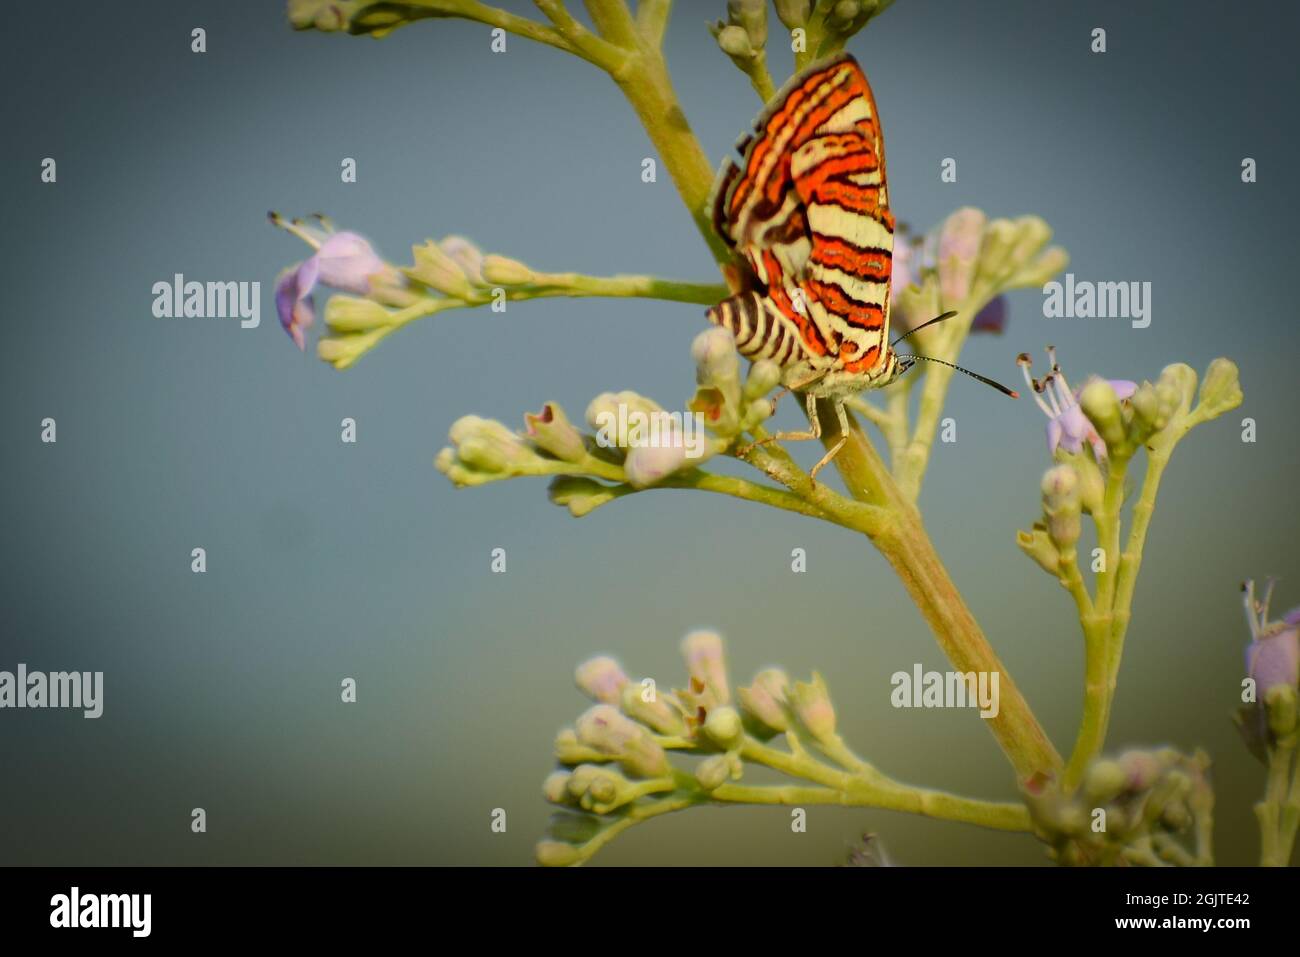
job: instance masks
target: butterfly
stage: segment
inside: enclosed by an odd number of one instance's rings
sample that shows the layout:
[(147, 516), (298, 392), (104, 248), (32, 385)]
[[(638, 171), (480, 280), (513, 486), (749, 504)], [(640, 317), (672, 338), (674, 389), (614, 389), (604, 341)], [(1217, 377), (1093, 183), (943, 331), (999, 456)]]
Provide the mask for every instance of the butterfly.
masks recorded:
[[(810, 472), (812, 478), (839, 453), (850, 434), (844, 400), (860, 392), (889, 384), (919, 360), (942, 361), (924, 356), (898, 356), (889, 340), (894, 216), (890, 208), (883, 141), (874, 97), (864, 72), (852, 56), (845, 52), (796, 74), (756, 118), (754, 131), (736, 143), (742, 162), (727, 159), (720, 168), (710, 199), (714, 229), (747, 266), (743, 290), (708, 310), (708, 320), (733, 332), (738, 352), (752, 360), (773, 359), (782, 369), (782, 385), (805, 394), (811, 430), (778, 433), (763, 441), (814, 439), (822, 436), (816, 399), (831, 399), (841, 436)], [(908, 332), (953, 316), (949, 312)], [(975, 375), (1012, 396), (1011, 390)]]

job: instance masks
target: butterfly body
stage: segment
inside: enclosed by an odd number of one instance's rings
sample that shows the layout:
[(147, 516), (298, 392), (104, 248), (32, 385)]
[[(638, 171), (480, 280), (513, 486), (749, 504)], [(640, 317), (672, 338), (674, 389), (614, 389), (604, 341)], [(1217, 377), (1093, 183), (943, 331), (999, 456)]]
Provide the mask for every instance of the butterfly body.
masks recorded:
[(874, 99), (864, 74), (853, 57), (843, 54), (795, 76), (757, 119), (755, 133), (740, 140), (741, 164), (725, 161), (715, 185), (712, 204), (715, 228), (748, 264), (748, 288), (708, 311), (710, 321), (733, 330), (739, 351), (752, 359), (771, 359), (782, 367), (784, 384), (813, 396), (841, 398), (891, 382), (903, 369), (888, 343), (894, 219), (889, 207), (883, 145)]

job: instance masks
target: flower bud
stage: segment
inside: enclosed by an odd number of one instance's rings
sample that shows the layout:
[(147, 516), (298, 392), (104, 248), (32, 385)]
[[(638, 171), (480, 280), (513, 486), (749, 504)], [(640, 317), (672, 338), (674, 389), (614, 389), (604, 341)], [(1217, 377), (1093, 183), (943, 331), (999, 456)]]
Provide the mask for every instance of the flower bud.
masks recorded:
[(567, 728), (560, 731), (555, 738), (553, 749), (555, 756), (562, 764), (573, 765), (589, 759), (592, 753), (590, 749), (580, 743), (575, 730), (571, 728)]
[(1042, 481), (1043, 506), (1048, 534), (1054, 544), (1062, 551), (1072, 549), (1081, 534), (1079, 482), (1077, 474), (1071, 465), (1061, 463), (1046, 472)]
[(545, 798), (548, 802), (556, 804), (569, 804), (574, 803), (568, 789), (571, 773), (564, 771), (555, 771), (545, 779), (543, 787)]
[(490, 285), (512, 286), (529, 284), (535, 280), (535, 274), (524, 264), (512, 259), (497, 255), (487, 255), (482, 259), (481, 272), (484, 282)]
[(727, 25), (718, 27), (715, 37), (721, 50), (734, 60), (741, 60), (752, 59), (756, 54), (749, 36), (742, 27), (734, 25)]
[(557, 403), (547, 402), (539, 413), (525, 413), (526, 435), (535, 447), (564, 462), (578, 462), (586, 456), (586, 446), (581, 432), (570, 423), (561, 407)]
[(805, 25), (811, 12), (811, 0), (774, 0), (774, 5), (778, 18), (787, 29), (792, 30)]
[(711, 700), (714, 705), (729, 703), (730, 699), (723, 643), (721, 637), (715, 632), (702, 630), (689, 633), (682, 641), (681, 650), (686, 662), (689, 675), (700, 687), (711, 693)]
[(681, 708), (675, 697), (670, 694), (661, 694), (644, 684), (629, 684), (623, 688), (620, 703), (625, 714), (663, 735), (677, 736), (685, 733), (686, 729)]
[(460, 264), (437, 244), (430, 240), (421, 245), (412, 247), (413, 266), (403, 269), (406, 275), (431, 288), (453, 298), (468, 299), (474, 295), (474, 290)]
[[(1140, 432), (1136, 427), (1140, 425), (1142, 431), (1149, 435), (1164, 428), (1168, 421), (1167, 417), (1162, 414), (1160, 398), (1155, 386), (1148, 382), (1142, 382), (1130, 400), (1134, 413), (1134, 432)], [(1135, 445), (1144, 440), (1134, 437)]]
[(1205, 415), (1211, 419), (1239, 406), (1243, 399), (1237, 366), (1231, 361), (1225, 358), (1216, 358), (1210, 364), (1200, 387), (1198, 409), (1204, 410)]
[(977, 275), (986, 284), (998, 287), (1005, 285), (1013, 270), (1012, 255), (1021, 231), (1015, 222), (1005, 219), (997, 219), (988, 223), (984, 231), (983, 245), (979, 257)]
[(664, 776), (671, 770), (666, 754), (647, 729), (621, 714), (612, 705), (594, 705), (578, 719), (576, 731), (579, 742), (597, 751), (615, 758), (631, 775), (644, 778)]
[(697, 368), (697, 384), (720, 386), (739, 381), (740, 360), (735, 348), (734, 334), (722, 326), (711, 326), (696, 336), (692, 343), (691, 354)]
[(1126, 436), (1122, 413), (1116, 391), (1110, 383), (1100, 378), (1094, 378), (1084, 385), (1079, 397), (1079, 403), (1085, 414), (1099, 433), (1111, 455), (1115, 455), (1119, 451), (1124, 449)]
[(706, 791), (713, 791), (727, 781), (730, 775), (731, 765), (729, 756), (725, 754), (717, 754), (702, 760), (696, 767), (695, 776), (701, 788)]
[(438, 244), (439, 249), (457, 265), (465, 277), (472, 285), (479, 286), (485, 285), (481, 270), (484, 257), (480, 249), (471, 241), (463, 237), (452, 235), (444, 238)]
[(587, 407), (585, 418), (590, 428), (597, 431), (597, 443), (607, 447), (625, 447), (620, 444), (628, 437), (622, 431), (631, 431), (629, 423), (635, 414), (651, 415), (664, 412), (662, 407), (650, 399), (631, 391), (623, 391), (616, 393), (606, 392), (595, 397)]
[(715, 745), (724, 750), (730, 750), (738, 746), (743, 738), (744, 730), (740, 714), (732, 707), (723, 705), (709, 710), (703, 727), (705, 733)]
[(1056, 576), (1060, 574), (1060, 551), (1050, 537), (1046, 525), (1041, 522), (1035, 522), (1030, 532), (1017, 531), (1017, 545), (1032, 559), (1049, 574)]
[(653, 446), (637, 446), (628, 451), (624, 464), (625, 475), (629, 484), (638, 489), (642, 489), (658, 483), (687, 465), (687, 450), (684, 442), (679, 435), (672, 443)]
[(598, 656), (580, 664), (576, 670), (575, 681), (580, 690), (594, 700), (602, 703), (614, 705), (620, 704), (624, 687), (628, 685), (629, 680), (617, 662), (613, 658), (606, 656)]
[(950, 215), (941, 228), (938, 241), (937, 260), (941, 296), (944, 306), (949, 307), (962, 303), (967, 296), (976, 273), (987, 220), (983, 211), (966, 206)]
[(1026, 265), (1005, 284), (1005, 288), (1040, 288), (1065, 269), (1069, 263), (1068, 253), (1062, 247), (1050, 247), (1036, 259)]
[(789, 678), (783, 670), (773, 668), (762, 671), (756, 675), (751, 686), (738, 688), (737, 696), (742, 708), (758, 726), (756, 730), (764, 737), (770, 737), (788, 729), (788, 714), (785, 707), (786, 696), (789, 686)]
[(1171, 418), (1190, 409), (1197, 382), (1197, 373), (1184, 363), (1175, 363), (1163, 368), (1157, 384), (1157, 391), (1162, 403), (1162, 414), (1167, 418)]
[(1115, 799), (1125, 788), (1128, 779), (1124, 770), (1118, 762), (1111, 760), (1098, 760), (1088, 769), (1084, 782), (1084, 791), (1089, 799), (1099, 804), (1103, 804)]
[(775, 362), (769, 359), (760, 359), (752, 364), (745, 382), (743, 392), (744, 399), (751, 403), (765, 396), (780, 383), (782, 376), (781, 367)]
[(627, 779), (616, 771), (600, 765), (584, 764), (574, 770), (566, 784), (569, 794), (583, 809), (599, 814), (606, 814), (635, 798), (635, 793)]
[(815, 739), (820, 742), (829, 742), (835, 738), (836, 716), (825, 683), (819, 674), (814, 673), (810, 683), (796, 682), (788, 695), (790, 706), (796, 717)]
[(729, 22), (743, 28), (747, 35), (753, 49), (760, 50), (765, 46), (767, 35), (767, 0), (728, 0), (727, 6)]
[(373, 300), (343, 295), (334, 295), (327, 301), (324, 313), (324, 321), (333, 331), (342, 333), (366, 331), (387, 326), (391, 320), (391, 313)]
[(550, 840), (544, 840), (535, 845), (535, 859), (540, 866), (556, 867), (569, 866), (578, 863), (581, 857), (580, 851), (574, 845), (560, 841)]

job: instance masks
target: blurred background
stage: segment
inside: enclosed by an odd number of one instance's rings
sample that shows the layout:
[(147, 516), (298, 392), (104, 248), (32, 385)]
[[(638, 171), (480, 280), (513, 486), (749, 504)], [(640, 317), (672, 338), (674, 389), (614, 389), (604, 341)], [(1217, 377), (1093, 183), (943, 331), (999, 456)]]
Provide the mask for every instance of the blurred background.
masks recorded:
[[(831, 526), (719, 497), (667, 491), (632, 496), (579, 521), (546, 502), (542, 480), (456, 491), (431, 465), (452, 421), (470, 411), (521, 426), (523, 412), (555, 399), (577, 418), (597, 392), (630, 387), (678, 409), (694, 390), (689, 344), (704, 322), (700, 306), (634, 301), (536, 301), (424, 320), (398, 333), (343, 374), (296, 350), (274, 319), (273, 279), (309, 251), (264, 218), (324, 211), (401, 263), (414, 243), (456, 232), (545, 271), (638, 272), (712, 283), (718, 276), (664, 169), (654, 185), (639, 178), (650, 144), (617, 89), (591, 65), (511, 35), (506, 54), (491, 54), (486, 26), (428, 20), (381, 40), (291, 31), (279, 2), (29, 4), (0, 38), (7, 148), (1, 153), (5, 330), (0, 416), (5, 445), (0, 669), (104, 671), (104, 717), (28, 710), (0, 712), (0, 862), (14, 864), (527, 864), (550, 811), (540, 795), (554, 735), (586, 706), (571, 683), (574, 665), (600, 651), (666, 686), (683, 682), (677, 642), (700, 625), (725, 634), (737, 684), (768, 664), (827, 675), (847, 741), (896, 778), (992, 799), (1015, 797), (1011, 772), (974, 713), (891, 709), (890, 673), (948, 667), (905, 591), (865, 540)], [(1149, 537), (1111, 731), (1112, 745), (1204, 746), (1215, 760), (1217, 861), (1254, 863), (1259, 844), (1251, 810), (1264, 776), (1231, 727), (1247, 638), (1237, 588), (1243, 577), (1281, 576), (1275, 611), (1298, 605), (1295, 242), (1294, 9), (1204, 2), (1062, 5), (902, 0), (849, 43), (871, 78), (882, 115), (896, 215), (921, 230), (968, 203), (995, 215), (1040, 214), (1053, 226), (1079, 280), (1152, 282), (1153, 322), (1043, 319), (1039, 291), (1014, 293), (1006, 333), (972, 339), (962, 362), (1012, 383), (1015, 354), (1055, 343), (1068, 376), (1155, 377), (1166, 363), (1235, 359), (1246, 396), (1241, 410), (1194, 432), (1174, 455)], [(1036, 408), (961, 379), (949, 393), (959, 441), (936, 446), (921, 506), (951, 575), (1060, 750), (1068, 751), (1080, 709), (1082, 646), (1070, 601), (1013, 543), (1038, 513), (1046, 421)], [(792, 834), (783, 808), (704, 808), (636, 827), (596, 857), (596, 864), (833, 864), (868, 829), (904, 864), (1043, 864), (1033, 839), (873, 810), (811, 809), (807, 834)], [(683, 108), (716, 164), (759, 109), (756, 96), (704, 29), (722, 1), (679, 3), (665, 46)], [(196, 281), (262, 281), (262, 324), (153, 318), (151, 286), (179, 272)], [(507, 548), (508, 573), (489, 573), (491, 548)], [(339, 442), (342, 417), (357, 419), (358, 444)], [(794, 546), (808, 550), (808, 574), (789, 572)], [(57, 419), (58, 444), (38, 441), (44, 417)], [(1240, 182), (1242, 157), (1258, 160), (1258, 183)], [(342, 678), (358, 681), (357, 704), (339, 702)], [(193, 807), (207, 809), (208, 833), (190, 833)], [(957, 159), (957, 183), (939, 182), (942, 158)], [(342, 158), (357, 159), (358, 182), (340, 183)], [(44, 156), (57, 159), (57, 184), (39, 181)], [(207, 549), (208, 573), (190, 573), (190, 552)], [(1089, 52), (1095, 26), (1107, 29), (1108, 53)], [(1240, 441), (1243, 416), (1257, 420), (1258, 442)], [(202, 26), (208, 52), (191, 53), (190, 30)], [(496, 807), (508, 811), (507, 833), (489, 829)], [(774, 51), (773, 74), (788, 75), (791, 57)]]

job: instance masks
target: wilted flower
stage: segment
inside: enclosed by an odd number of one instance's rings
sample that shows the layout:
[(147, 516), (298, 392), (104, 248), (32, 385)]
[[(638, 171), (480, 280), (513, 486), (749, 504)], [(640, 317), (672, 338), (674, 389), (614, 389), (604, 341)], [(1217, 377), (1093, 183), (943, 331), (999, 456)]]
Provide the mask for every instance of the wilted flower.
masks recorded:
[(372, 281), (377, 277), (390, 276), (393, 272), (363, 237), (351, 232), (327, 232), (296, 223), (286, 223), (277, 214), (271, 213), (272, 222), (293, 232), (317, 250), (313, 256), (282, 273), (276, 283), (276, 305), (281, 325), (300, 348), (305, 350), (305, 330), (314, 323), (315, 314), (312, 293), (317, 285), (324, 285), (357, 295), (367, 295), (372, 290)]
[[(1047, 437), (1050, 451), (1054, 454), (1059, 449), (1078, 454), (1086, 441), (1091, 446), (1098, 461), (1104, 461), (1107, 455), (1106, 444), (1079, 404), (1078, 393), (1072, 392), (1057, 362), (1054, 348), (1047, 349), (1051, 368), (1042, 381), (1033, 378), (1030, 371), (1033, 362), (1028, 354), (1022, 353), (1017, 360), (1039, 406), (1048, 417)], [(1106, 380), (1118, 400), (1129, 399), (1137, 389), (1137, 384), (1127, 380)]]

